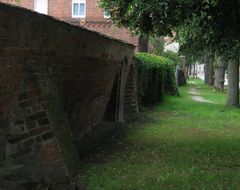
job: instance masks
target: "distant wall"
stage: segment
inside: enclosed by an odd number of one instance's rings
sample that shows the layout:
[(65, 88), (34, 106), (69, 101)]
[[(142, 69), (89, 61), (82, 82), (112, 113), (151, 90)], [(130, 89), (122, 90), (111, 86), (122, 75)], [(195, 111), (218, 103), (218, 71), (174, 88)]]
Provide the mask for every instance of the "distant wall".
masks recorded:
[[(110, 110), (118, 116), (112, 122), (118, 122), (123, 116), (124, 104), (125, 91), (128, 87), (127, 80), (133, 64), (132, 59), (134, 51), (134, 46), (123, 42), (105, 37), (97, 33), (59, 21), (52, 18), (19, 8), (13, 7), (0, 3), (0, 130), (0, 166), (3, 171), (14, 165), (21, 169), (19, 176), (38, 180), (45, 178), (55, 181), (64, 181), (66, 175), (71, 176), (77, 173), (80, 153), (74, 144), (92, 130), (103, 121), (107, 111), (111, 94), (117, 94), (112, 103), (115, 110)], [(137, 98), (136, 94), (132, 93), (131, 97), (127, 97), (125, 100)]]
[(106, 21), (102, 23), (101, 22), (97, 23), (93, 23), (96, 21), (87, 21), (83, 26), (87, 28), (88, 29), (102, 33), (112, 37), (126, 41), (136, 46), (140, 45), (139, 44), (139, 38), (133, 35), (127, 28), (121, 27), (119, 28), (113, 25), (113, 24), (111, 21), (107, 22)]

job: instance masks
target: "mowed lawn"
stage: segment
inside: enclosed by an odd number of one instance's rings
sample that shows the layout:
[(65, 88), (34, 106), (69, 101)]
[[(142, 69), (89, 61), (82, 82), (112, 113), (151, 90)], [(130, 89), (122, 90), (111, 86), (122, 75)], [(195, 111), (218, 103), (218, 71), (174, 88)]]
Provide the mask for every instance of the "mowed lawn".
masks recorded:
[[(90, 190), (236, 190), (240, 189), (240, 109), (236, 108), (229, 108), (225, 106), (226, 94), (215, 92), (209, 87), (202, 84), (198, 79), (185, 87), (180, 88), (181, 97), (165, 97), (164, 102), (150, 109), (146, 109), (140, 115), (138, 121), (128, 125), (121, 136), (119, 137), (106, 148), (97, 152), (82, 163), (82, 169), (79, 181)], [(189, 93), (194, 88), (203, 95), (201, 96), (216, 103), (206, 103), (194, 102)]]

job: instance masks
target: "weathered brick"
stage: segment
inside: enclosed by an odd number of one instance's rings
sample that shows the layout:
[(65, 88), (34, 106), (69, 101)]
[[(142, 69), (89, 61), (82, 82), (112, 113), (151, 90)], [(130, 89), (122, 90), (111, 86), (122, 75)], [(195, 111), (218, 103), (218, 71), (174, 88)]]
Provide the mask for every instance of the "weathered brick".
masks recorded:
[(35, 104), (39, 104), (37, 103), (39, 102), (37, 98), (31, 98), (33, 99), (28, 99), (24, 101), (19, 102), (19, 105), (22, 107), (27, 107), (31, 106)]
[(7, 139), (10, 144), (14, 144), (18, 142), (28, 138), (30, 136), (26, 133), (24, 134), (23, 134), (15, 136), (9, 136), (8, 139)]
[(24, 121), (22, 120), (17, 120), (13, 123), (17, 125), (24, 124)]
[(42, 111), (42, 108), (40, 104), (36, 104), (38, 105), (33, 105), (32, 108), (32, 112), (34, 113)]
[(49, 127), (40, 127), (38, 128), (37, 128), (30, 130), (29, 134), (31, 135), (29, 136), (33, 136), (44, 133), (44, 132), (49, 131)]
[(32, 98), (36, 97), (41, 96), (41, 90), (39, 89), (34, 89), (36, 90), (31, 90), (27, 92), (26, 92), (23, 94), (19, 95), (18, 100), (19, 101), (26, 100), (28, 98)]
[(19, 151), (18, 152), (11, 155), (12, 158), (15, 159), (25, 156), (27, 154), (31, 153), (31, 149), (28, 147), (25, 148)]
[(27, 121), (26, 124), (27, 129), (30, 129), (38, 127), (37, 122), (35, 121)]
[(42, 102), (41, 105), (42, 109), (47, 109), (47, 103), (46, 102)]
[(9, 120), (7, 119), (2, 119), (4, 120), (0, 120), (0, 128), (6, 128), (9, 124)]
[(45, 140), (49, 139), (53, 137), (53, 133), (51, 132), (49, 132), (43, 135), (42, 136), (43, 140)]
[(29, 140), (23, 142), (23, 145), (26, 146), (30, 146), (34, 144), (34, 140), (33, 139), (29, 139)]
[(43, 140), (41, 136), (39, 136), (35, 138), (36, 143), (41, 143)]
[(48, 125), (49, 123), (49, 122), (48, 118), (42, 118), (44, 119), (39, 119), (38, 122), (39, 126), (44, 125)]
[(19, 95), (18, 100), (19, 101), (21, 101), (27, 99), (28, 95), (27, 97), (27, 93)]
[(39, 119), (47, 116), (45, 111), (41, 111), (43, 112), (39, 112), (29, 116), (25, 119), (28, 121), (31, 121)]

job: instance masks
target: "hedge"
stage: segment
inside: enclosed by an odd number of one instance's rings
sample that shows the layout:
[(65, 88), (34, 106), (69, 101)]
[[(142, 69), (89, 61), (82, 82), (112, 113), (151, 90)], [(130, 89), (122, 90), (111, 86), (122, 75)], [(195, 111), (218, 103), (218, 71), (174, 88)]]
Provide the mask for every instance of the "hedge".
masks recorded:
[(140, 103), (144, 105), (152, 105), (157, 103), (163, 100), (164, 94), (173, 95), (177, 95), (179, 94), (178, 89), (176, 84), (175, 73), (175, 66), (173, 61), (169, 59), (164, 57), (146, 53), (137, 53), (135, 56), (135, 60), (137, 64), (138, 78), (138, 83)]

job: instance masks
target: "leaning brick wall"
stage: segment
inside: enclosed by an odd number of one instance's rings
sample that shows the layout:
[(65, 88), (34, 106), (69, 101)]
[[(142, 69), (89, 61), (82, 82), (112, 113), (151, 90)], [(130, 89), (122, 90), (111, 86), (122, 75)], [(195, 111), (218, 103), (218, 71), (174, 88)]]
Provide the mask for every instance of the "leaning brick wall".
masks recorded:
[(131, 62), (134, 50), (134, 46), (119, 41), (104, 37), (96, 33), (55, 20), (49, 17), (18, 8), (0, 4), (0, 84), (1, 88), (0, 105), (0, 129), (5, 134), (1, 136), (5, 144), (0, 151), (5, 153), (5, 160), (3, 164), (7, 167), (10, 162), (23, 167), (21, 176), (39, 180), (44, 176), (56, 181), (63, 180), (65, 176), (64, 171), (71, 176), (73, 170), (77, 168), (78, 156), (73, 142), (81, 138), (90, 130), (102, 120), (106, 109), (117, 73), (123, 60), (127, 57)]

